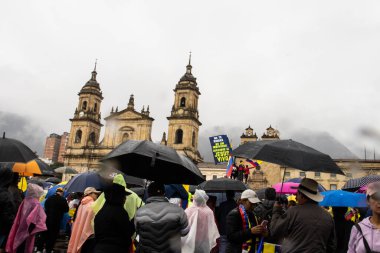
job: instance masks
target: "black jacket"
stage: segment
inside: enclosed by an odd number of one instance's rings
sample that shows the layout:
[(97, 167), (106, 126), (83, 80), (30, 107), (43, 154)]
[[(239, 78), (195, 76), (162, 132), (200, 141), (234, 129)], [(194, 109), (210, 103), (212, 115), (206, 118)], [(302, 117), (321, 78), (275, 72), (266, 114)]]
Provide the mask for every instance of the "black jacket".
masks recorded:
[(131, 237), (135, 231), (133, 221), (130, 221), (128, 214), (122, 205), (113, 205), (107, 204), (107, 200), (105, 204), (95, 217), (94, 222), (95, 237), (96, 243), (94, 253), (108, 253), (113, 252), (128, 253), (131, 245)]
[(47, 227), (48, 225), (48, 229), (52, 229), (54, 227), (59, 227), (64, 214), (65, 213), (69, 211), (69, 208), (66, 199), (61, 196), (57, 194), (54, 194), (54, 195), (48, 198), (45, 203), (45, 211), (47, 216), (46, 221)]
[(226, 220), (228, 215), (230, 211), (237, 207), (237, 204), (235, 200), (234, 199), (230, 199), (221, 203), (219, 207), (216, 212), (216, 216), (218, 224), (219, 230), (220, 235), (226, 235), (226, 225), (227, 221)]
[(266, 220), (270, 222), (272, 215), (274, 203), (276, 201), (270, 200), (268, 200), (264, 199), (254, 210), (255, 215), (258, 217), (259, 221), (260, 222), (264, 220)]
[(0, 188), (0, 236), (3, 235), (8, 235), (12, 226), (15, 217), (17, 212), (17, 210), (12, 200), (12, 197), (7, 188)]
[[(227, 234), (228, 242), (226, 250), (226, 253), (241, 253), (243, 244), (246, 240), (252, 239), (252, 244), (251, 249), (255, 249), (256, 240), (256, 236), (252, 234), (250, 230), (243, 231), (243, 224), (241, 216), (239, 211), (237, 207), (230, 212), (227, 217)], [(257, 223), (253, 213), (248, 211), (248, 218), (251, 224), (251, 228), (257, 226)]]

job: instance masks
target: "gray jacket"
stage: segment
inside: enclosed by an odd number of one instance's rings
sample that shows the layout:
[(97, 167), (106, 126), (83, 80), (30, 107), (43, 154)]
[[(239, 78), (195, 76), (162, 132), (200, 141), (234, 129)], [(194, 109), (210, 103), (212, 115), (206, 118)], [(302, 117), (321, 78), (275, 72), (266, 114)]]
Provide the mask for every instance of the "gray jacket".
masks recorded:
[(157, 252), (164, 253), (174, 253), (181, 252), (181, 236), (185, 236), (189, 232), (187, 216), (182, 208), (168, 202), (167, 198), (163, 197), (151, 197), (146, 200), (146, 205), (140, 208), (137, 212), (135, 218), (135, 224), (136, 232), (139, 237), (139, 252), (143, 253), (146, 252), (153, 253)]
[(305, 203), (305, 204), (289, 208), (286, 213), (281, 215), (282, 209), (277, 207), (274, 208), (270, 229), (271, 236), (278, 238), (284, 238), (282, 245), (282, 253), (299, 253), (303, 252), (324, 253), (331, 253), (335, 252), (336, 246), (334, 223), (330, 214), (315, 203)]

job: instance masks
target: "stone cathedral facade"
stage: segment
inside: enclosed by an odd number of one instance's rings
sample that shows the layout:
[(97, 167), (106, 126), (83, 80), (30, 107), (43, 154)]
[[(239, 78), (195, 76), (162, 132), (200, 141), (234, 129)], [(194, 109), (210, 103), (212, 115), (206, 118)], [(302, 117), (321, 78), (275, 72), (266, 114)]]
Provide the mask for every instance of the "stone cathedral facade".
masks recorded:
[[(131, 140), (151, 140), (152, 125), (154, 120), (150, 115), (150, 110), (149, 106), (145, 107), (139, 112), (135, 109), (134, 102), (134, 95), (130, 96), (127, 108), (119, 110), (118, 107), (112, 108), (110, 114), (104, 118), (105, 126), (104, 137), (100, 141), (100, 133), (102, 128), (100, 108), (103, 97), (100, 85), (97, 80), (96, 64), (91, 76), (91, 79), (84, 85), (78, 94), (79, 100), (74, 112), (74, 116), (70, 119), (71, 123), (70, 137), (68, 141), (66, 152), (64, 156), (64, 164), (74, 168), (79, 172), (83, 172), (100, 168), (101, 165), (99, 160), (124, 141)], [(198, 150), (198, 140), (199, 128), (202, 124), (199, 120), (198, 101), (200, 94), (199, 88), (195, 78), (192, 73), (191, 57), (186, 68), (186, 73), (181, 77), (174, 90), (175, 98), (170, 115), (168, 118), (168, 135), (164, 131), (161, 144), (169, 146), (193, 160), (196, 163), (201, 162), (202, 158)]]

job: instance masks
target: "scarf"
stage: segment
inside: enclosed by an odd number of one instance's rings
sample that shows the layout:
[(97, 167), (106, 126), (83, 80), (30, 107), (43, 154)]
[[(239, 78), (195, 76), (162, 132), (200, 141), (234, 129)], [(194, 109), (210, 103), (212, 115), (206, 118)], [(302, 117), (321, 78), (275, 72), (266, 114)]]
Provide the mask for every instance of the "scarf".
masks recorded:
[[(249, 220), (248, 215), (245, 208), (241, 203), (238, 208), (242, 220), (243, 230), (244, 231), (246, 231), (251, 229), (251, 224)], [(250, 252), (252, 244), (252, 239), (246, 240), (248, 241), (243, 242), (242, 249), (247, 251)]]

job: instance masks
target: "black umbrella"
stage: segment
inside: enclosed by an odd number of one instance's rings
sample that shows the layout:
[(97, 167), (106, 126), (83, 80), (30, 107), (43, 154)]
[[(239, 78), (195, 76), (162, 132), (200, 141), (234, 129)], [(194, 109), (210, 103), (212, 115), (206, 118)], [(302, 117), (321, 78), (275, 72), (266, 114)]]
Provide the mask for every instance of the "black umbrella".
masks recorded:
[(128, 189), (134, 192), (142, 199), (143, 199), (145, 192), (145, 188), (143, 187), (132, 187), (134, 188), (130, 188)]
[(41, 171), (42, 175), (47, 176), (54, 176), (54, 172), (53, 169), (51, 169), (49, 165), (41, 160), (39, 159), (34, 160), (36, 161)]
[(113, 166), (129, 175), (154, 181), (157, 181), (166, 184), (198, 184), (204, 181), (204, 179), (199, 169), (186, 157), (179, 154), (172, 148), (148, 141), (142, 141), (128, 140), (117, 147), (101, 160), (101, 161), (112, 163)]
[(268, 140), (266, 141), (262, 141), (248, 142), (240, 146), (231, 152), (233, 156), (238, 157), (251, 158), (277, 164), (288, 167), (299, 169), (305, 171), (311, 171), (331, 173), (344, 175), (343, 171), (339, 168), (329, 155), (325, 154), (303, 144), (292, 140)]
[(55, 184), (57, 184), (61, 182), (62, 180), (58, 178), (54, 177), (50, 177), (46, 179), (45, 182), (49, 182)]
[(74, 169), (70, 167), (64, 166), (62, 167), (57, 168), (54, 170), (56, 173), (67, 174), (78, 174), (78, 172)]
[(380, 175), (370, 175), (364, 177), (353, 179), (348, 180), (342, 188), (342, 190), (351, 191), (355, 191), (359, 189), (361, 187), (369, 184), (375, 182), (380, 181)]
[(241, 192), (247, 189), (246, 185), (242, 182), (240, 180), (236, 180), (228, 178), (216, 178), (218, 179), (214, 179), (201, 183), (198, 187), (198, 189), (201, 189), (207, 192), (223, 192), (228, 190), (237, 191), (241, 191)]
[(19, 141), (14, 139), (5, 138), (5, 133), (4, 133), (2, 138), (0, 138), (0, 163), (16, 162), (25, 163), (37, 158), (36, 154), (28, 147), (26, 145)]

